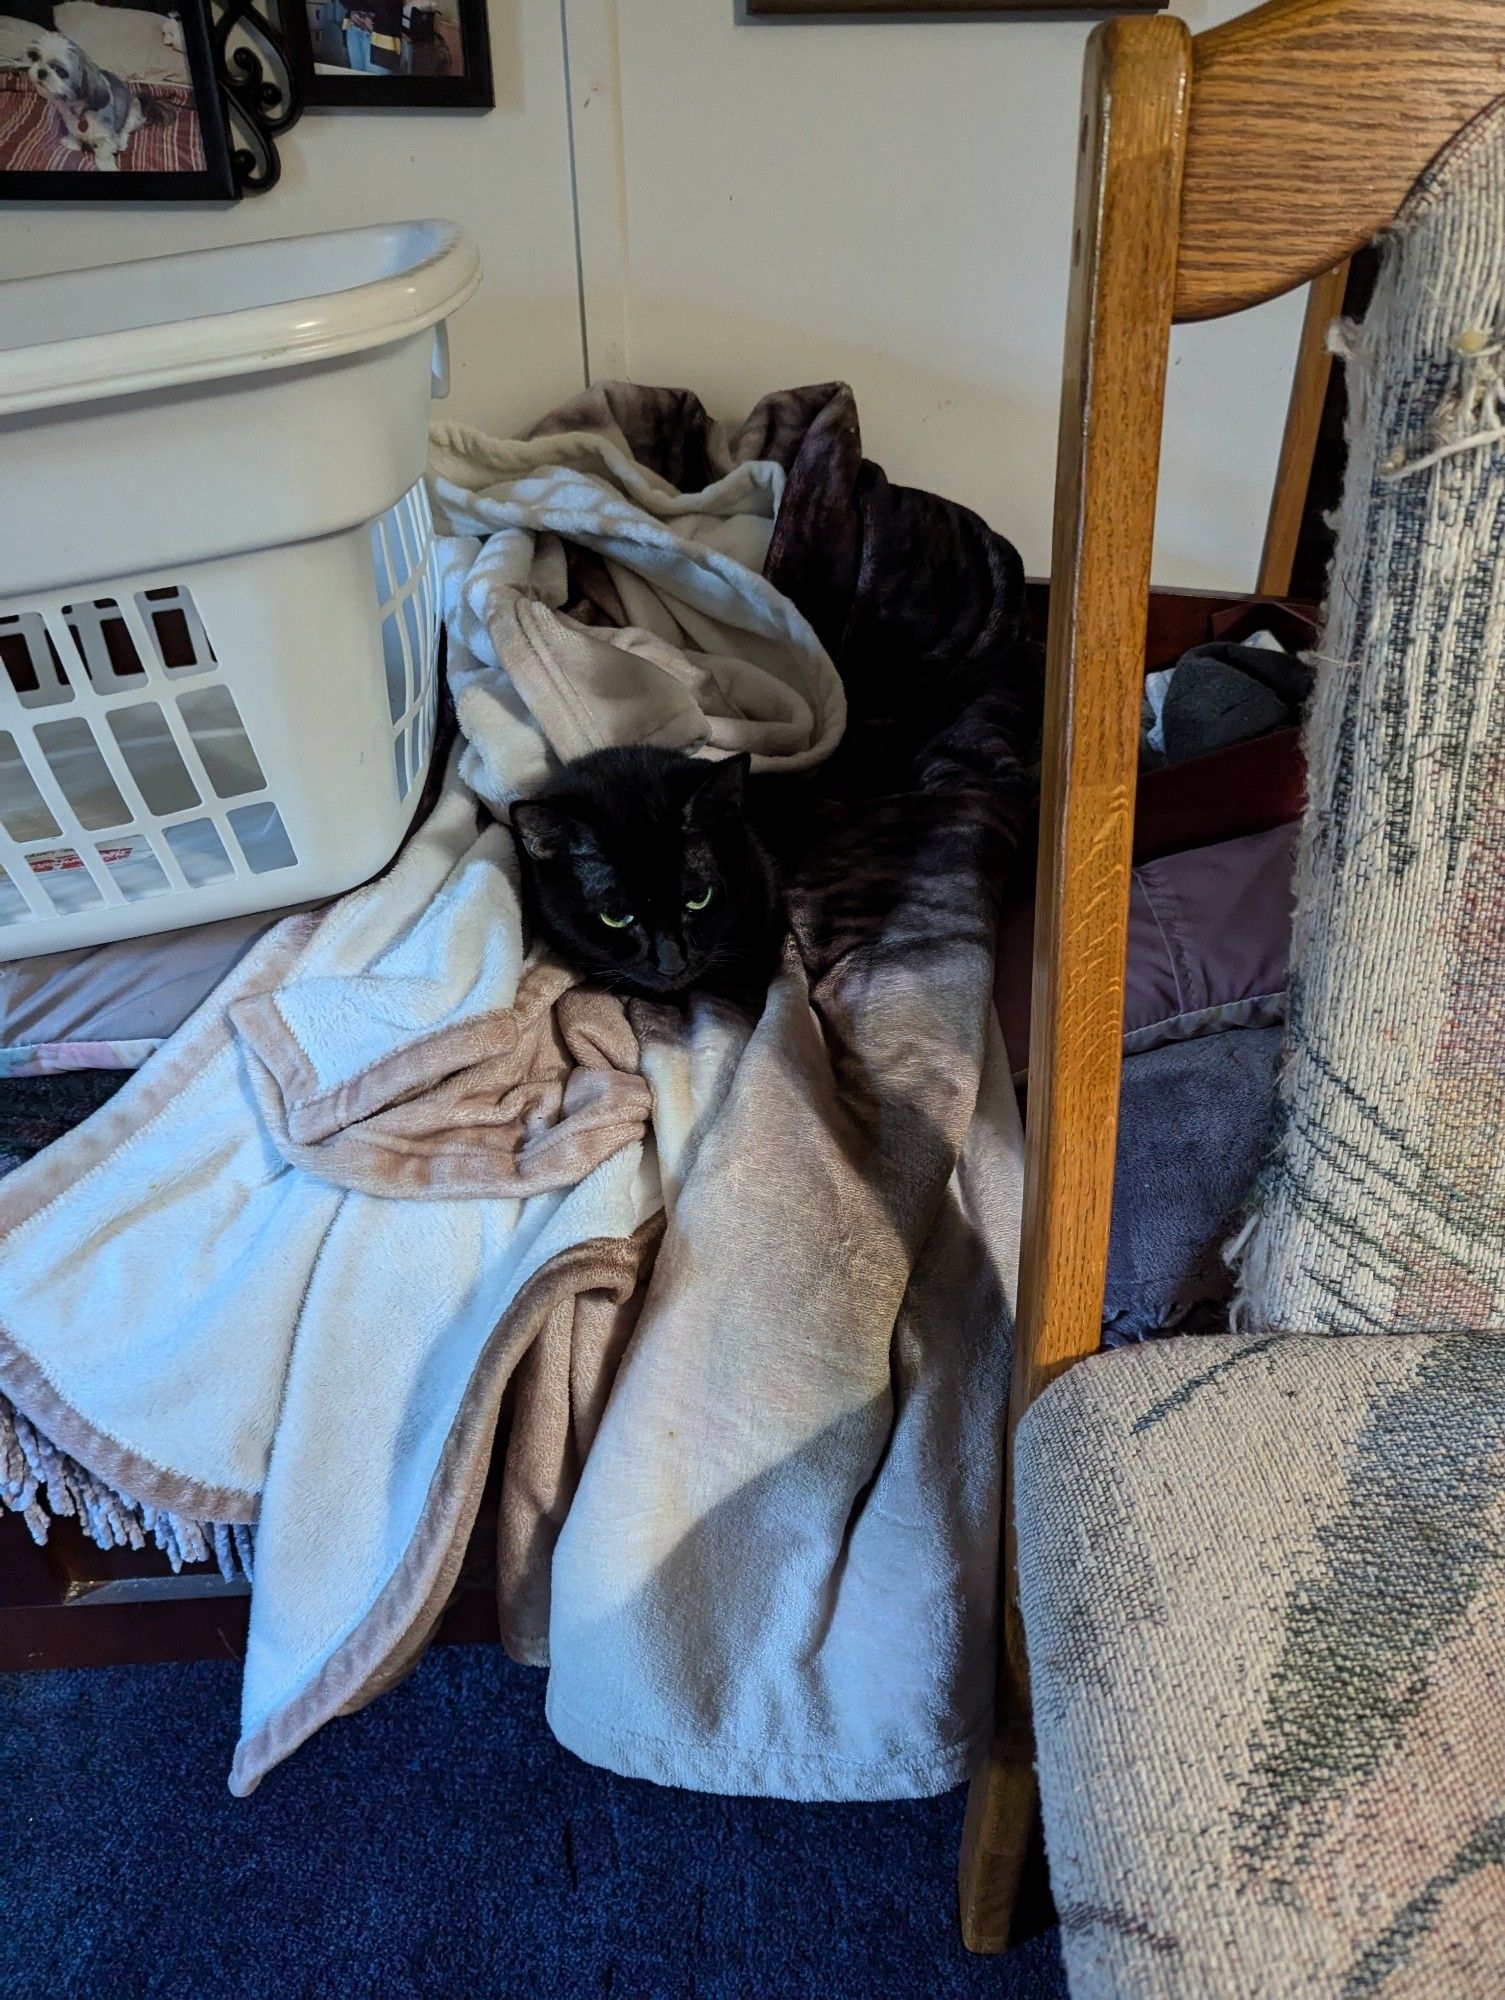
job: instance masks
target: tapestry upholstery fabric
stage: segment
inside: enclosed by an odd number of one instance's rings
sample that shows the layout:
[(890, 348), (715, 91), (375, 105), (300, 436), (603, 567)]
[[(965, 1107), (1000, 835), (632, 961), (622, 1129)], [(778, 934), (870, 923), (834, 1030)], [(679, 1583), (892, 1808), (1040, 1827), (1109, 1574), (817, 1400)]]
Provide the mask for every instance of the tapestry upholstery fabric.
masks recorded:
[(1505, 1624), (1505, 1345), (1467, 1335), (1183, 1338), (1089, 1358), (1056, 1381), (1021, 1420), (1016, 1468), (1019, 1565), (1049, 1862), (1073, 2000), (1493, 2000), (1505, 1990), (1505, 1744), (1499, 1674)]
[(1282, 1077), (1283, 1139), (1242, 1247), (1240, 1324), (1250, 1329), (1340, 1333), (1460, 1330), (1505, 1333), (1505, 514), (1505, 104), (1498, 102), (1470, 124), (1419, 181), (1386, 239), (1373, 300), (1361, 326), (1343, 329), (1350, 406), (1349, 454), (1306, 748), (1308, 803), (1297, 854), (1287, 1058)]

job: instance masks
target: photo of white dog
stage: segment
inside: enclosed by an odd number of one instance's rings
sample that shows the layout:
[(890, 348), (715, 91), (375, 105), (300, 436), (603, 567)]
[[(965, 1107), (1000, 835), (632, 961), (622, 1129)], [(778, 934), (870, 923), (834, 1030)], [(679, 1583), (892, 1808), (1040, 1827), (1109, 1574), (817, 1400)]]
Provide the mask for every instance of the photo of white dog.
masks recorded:
[(118, 171), (121, 157), (135, 133), (150, 124), (167, 122), (169, 115), (155, 97), (94, 62), (78, 44), (59, 32), (37, 31), (26, 50), (26, 66), (35, 89), (50, 101), (64, 128), (65, 150), (89, 154), (99, 171)]
[(234, 198), (236, 188), (222, 105), (214, 75), (208, 0), (0, 0), (0, 204), (9, 199), (124, 201)]

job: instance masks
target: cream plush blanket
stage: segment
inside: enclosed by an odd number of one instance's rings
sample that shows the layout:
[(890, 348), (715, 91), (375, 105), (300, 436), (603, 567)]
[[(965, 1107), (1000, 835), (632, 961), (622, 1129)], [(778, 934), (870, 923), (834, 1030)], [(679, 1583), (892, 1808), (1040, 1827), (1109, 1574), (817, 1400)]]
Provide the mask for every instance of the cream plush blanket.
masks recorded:
[[(274, 930), (188, 1024), (104, 1110), (0, 1185), (0, 1383), (25, 1425), (53, 1448), (38, 1468), (108, 1518), (98, 1482), (126, 1497), (116, 1516), (162, 1517), (192, 1547), (195, 1523), (255, 1531), (255, 1585), (233, 1785), (242, 1792), (329, 1716), (367, 1696), (425, 1640), (450, 1590), (477, 1507), (502, 1391), (515, 1360), (545, 1320), (606, 1312), (636, 1285), (639, 1230), (659, 1206), (635, 1041), (616, 1002), (590, 995), (595, 1030), (565, 1013), (554, 1044), (545, 996), (561, 978), (525, 956), (509, 834), (493, 823), (477, 834), (475, 800), (454, 781), (390, 875), (318, 917), (296, 917)], [(25, 1464), (11, 1469), (13, 1497), (35, 1508)]]
[[(4, 1477), (13, 1505), (79, 1505), (97, 1528), (256, 1543), (237, 1791), (246, 1791), (317, 1726), (390, 1685), (431, 1631), (455, 1578), (501, 1414), (506, 1429), (498, 1558), (502, 1629), (517, 1656), (550, 1665), (550, 1722), (584, 1757), (663, 1782), (809, 1798), (907, 1796), (955, 1783), (988, 1728), (998, 1487), (1019, 1194), (1020, 1127), (991, 1016), (991, 914), (999, 869), (1022, 817), (1034, 681), (1003, 546), (962, 511), (871, 484), (842, 392), (804, 391), (747, 432), (779, 455), (744, 464), (725, 448), (703, 487), (681, 492), (632, 426), (663, 404), (627, 389), (570, 411), (564, 434), (517, 446), (437, 433), (434, 482), (461, 747), (436, 809), (389, 875), (326, 913), (281, 925), (105, 1110), (0, 1185), (0, 1387), (15, 1409)], [(824, 641), (777, 586), (780, 564), (814, 569), (811, 522), (948, 553), (917, 576), (906, 637), (929, 671), (865, 682), (852, 746), (805, 795), (785, 865), (794, 937), (760, 1020), (713, 1001), (623, 1011), (524, 950), (509, 832), (476, 810), (528, 791), (554, 758), (639, 733), (708, 752), (749, 746), (766, 769), (804, 769), (834, 750), (846, 703)], [(860, 634), (862, 597), (820, 607), (828, 632)], [(832, 494), (843, 465), (866, 481), (867, 513)], [(683, 442), (699, 408), (679, 402), (668, 434)]]

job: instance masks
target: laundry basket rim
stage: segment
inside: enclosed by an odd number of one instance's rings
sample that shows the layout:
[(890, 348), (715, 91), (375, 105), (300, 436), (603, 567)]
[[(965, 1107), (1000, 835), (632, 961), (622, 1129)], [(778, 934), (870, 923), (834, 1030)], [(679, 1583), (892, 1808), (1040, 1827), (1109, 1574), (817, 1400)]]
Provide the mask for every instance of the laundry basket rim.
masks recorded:
[[(457, 224), (424, 218), (197, 251), (78, 272), (0, 282), (0, 327), (17, 324), (24, 290), (46, 310), (48, 287), (61, 304), (84, 283), (104, 285), (126, 273), (135, 292), (158, 276), (165, 286), (188, 279), (255, 253), (271, 272), (279, 249), (306, 262), (317, 244), (332, 262), (371, 253), (372, 275), (366, 280), (222, 310), (0, 347), (0, 417), (254, 374), (346, 356), (416, 335), (442, 322), (471, 296), (480, 281), (480, 258), (474, 242)], [(378, 267), (384, 249), (388, 268)]]

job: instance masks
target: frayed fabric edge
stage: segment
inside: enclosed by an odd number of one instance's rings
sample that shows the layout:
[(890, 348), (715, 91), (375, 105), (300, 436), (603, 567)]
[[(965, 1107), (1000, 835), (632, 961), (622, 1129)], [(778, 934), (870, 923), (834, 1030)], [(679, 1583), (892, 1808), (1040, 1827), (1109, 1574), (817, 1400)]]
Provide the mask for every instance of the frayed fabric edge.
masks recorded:
[(73, 1518), (96, 1547), (144, 1549), (151, 1542), (166, 1555), (175, 1574), (186, 1564), (214, 1561), (225, 1580), (252, 1579), (255, 1536), (250, 1526), (198, 1520), (155, 1507), (109, 1486), (68, 1454), (57, 1449), (6, 1397), (0, 1394), (0, 1508), (20, 1515), (38, 1546), (46, 1543), (52, 1519)]
[(1274, 1257), (1276, 1232), (1264, 1211), (1256, 1206), (1223, 1248), (1224, 1261), (1235, 1276), (1235, 1287), (1229, 1311), (1230, 1331), (1237, 1336), (1263, 1330), (1266, 1324), (1263, 1307)]

